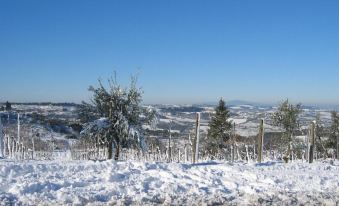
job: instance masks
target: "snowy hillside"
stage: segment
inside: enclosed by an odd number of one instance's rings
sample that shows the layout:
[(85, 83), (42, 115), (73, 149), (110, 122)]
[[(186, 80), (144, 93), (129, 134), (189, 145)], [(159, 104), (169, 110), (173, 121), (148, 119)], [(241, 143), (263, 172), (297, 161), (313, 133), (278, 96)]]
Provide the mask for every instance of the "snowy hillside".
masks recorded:
[[(200, 128), (202, 134), (207, 134), (208, 124), (214, 112), (215, 106), (207, 105), (153, 105), (157, 109), (159, 120), (157, 127), (158, 130), (165, 130), (169, 129), (169, 125), (170, 123), (173, 131), (186, 135), (194, 129), (194, 124), (196, 116), (196, 112), (201, 112), (201, 124)], [(229, 109), (231, 113), (231, 117), (229, 120), (236, 124), (236, 133), (241, 136), (246, 137), (254, 136), (258, 134), (258, 130), (259, 120), (263, 118), (265, 119), (265, 132), (282, 132), (281, 128), (274, 126), (271, 117), (272, 114), (276, 111), (277, 107), (266, 105), (251, 105), (241, 104), (239, 105), (230, 105)], [(331, 122), (331, 115), (329, 110), (316, 107), (303, 106), (303, 112), (300, 116), (300, 122), (301, 126), (309, 127), (309, 122), (314, 120), (317, 114), (319, 114), (324, 125), (329, 126)]]
[(21, 162), (16, 162), (8, 160), (0, 160), (0, 205), (7, 205), (15, 204), (22, 205), (99, 205), (139, 205), (143, 204), (150, 205), (211, 205), (215, 204), (240, 205), (339, 205), (339, 161), (332, 164), (328, 162), (309, 164), (300, 162), (287, 164), (276, 162), (267, 163), (260, 165), (241, 163), (236, 164), (211, 162), (195, 165), (171, 163), (173, 164), (158, 163), (120, 162), (106, 161), (102, 162), (84, 161), (68, 161), (60, 162), (56, 161), (44, 162), (35, 161)]

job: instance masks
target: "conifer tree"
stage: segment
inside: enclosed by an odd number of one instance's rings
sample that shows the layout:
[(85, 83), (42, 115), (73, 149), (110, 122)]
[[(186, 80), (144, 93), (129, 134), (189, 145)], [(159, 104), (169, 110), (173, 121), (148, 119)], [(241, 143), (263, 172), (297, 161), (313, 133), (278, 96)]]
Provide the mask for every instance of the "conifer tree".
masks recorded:
[(11, 102), (10, 104), (7, 100), (6, 105), (6, 111), (11, 111), (12, 107), (11, 106)]
[(327, 154), (323, 139), (326, 135), (326, 130), (324, 125), (321, 119), (320, 113), (318, 113), (317, 112), (316, 117), (315, 134), (316, 138), (315, 142), (317, 151), (318, 152), (322, 153), (324, 156), (325, 158)]
[(290, 104), (288, 100), (286, 100), (282, 103), (281, 103), (277, 110), (273, 115), (273, 120), (275, 125), (278, 126), (282, 127), (285, 131), (284, 136), (288, 144), (287, 150), (284, 159), (287, 163), (290, 158), (291, 160), (291, 147), (293, 139), (294, 134), (299, 125), (299, 121), (298, 118), (301, 112), (302, 112), (301, 105), (301, 104), (294, 105)]
[(218, 105), (215, 109), (215, 113), (212, 117), (209, 126), (207, 144), (207, 149), (209, 153), (215, 155), (218, 151), (218, 150), (224, 146), (226, 142), (230, 139), (230, 132), (232, 128), (232, 123), (228, 120), (230, 117), (230, 112), (227, 107), (225, 101), (221, 98)]
[[(339, 117), (337, 112), (336, 111), (332, 111), (331, 114), (332, 124), (331, 122), (329, 138), (327, 143), (327, 147), (336, 150), (334, 149), (338, 149), (337, 148), (339, 133)], [(337, 154), (337, 158), (339, 158), (338, 155), (338, 151)]]

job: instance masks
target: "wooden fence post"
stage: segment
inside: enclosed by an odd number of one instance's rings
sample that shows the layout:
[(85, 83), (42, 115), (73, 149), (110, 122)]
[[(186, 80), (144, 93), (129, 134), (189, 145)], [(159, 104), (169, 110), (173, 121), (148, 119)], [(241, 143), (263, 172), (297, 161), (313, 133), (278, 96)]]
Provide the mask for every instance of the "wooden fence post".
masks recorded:
[(32, 159), (34, 159), (35, 151), (35, 145), (34, 136), (32, 139)]
[(310, 129), (310, 141), (309, 156), (309, 163), (313, 163), (314, 154), (315, 138), (315, 122), (313, 122), (315, 121), (311, 122)]
[(264, 121), (262, 118), (260, 121), (260, 125), (258, 139), (257, 138), (258, 148), (258, 163), (261, 163), (263, 158), (263, 149), (264, 133)]
[(18, 112), (17, 117), (17, 140), (19, 144), (21, 142), (20, 131), (20, 115)]
[(178, 151), (178, 163), (180, 163), (181, 152), (179, 148)]
[(231, 147), (231, 162), (233, 163), (234, 162), (234, 158), (235, 154), (234, 144), (232, 144)]
[(250, 158), (248, 150), (248, 145), (245, 145), (246, 154), (247, 162), (251, 161), (250, 160)]
[(0, 117), (0, 156), (3, 157), (5, 156), (4, 150), (5, 146), (4, 148), (5, 141), (3, 133), (3, 128), (1, 120), (1, 115)]
[(14, 137), (12, 137), (12, 156), (10, 157), (14, 158), (15, 157), (16, 149), (16, 143)]
[(4, 144), (3, 153), (4, 157), (8, 155), (5, 154), (7, 154), (7, 150), (8, 142), (7, 143), (8, 139), (7, 135), (4, 135), (3, 139), (4, 137)]
[[(190, 145), (189, 149), (191, 149), (189, 151), (190, 155), (188, 155), (188, 161), (194, 162), (193, 161), (193, 154), (194, 156), (193, 149), (194, 151), (193, 147), (193, 143), (189, 132), (189, 137), (188, 135), (189, 141), (189, 145)], [(191, 159), (189, 159), (189, 156), (191, 156)]]
[(11, 136), (7, 135), (7, 145), (8, 153), (8, 157), (12, 156), (11, 155), (11, 146), (10, 137)]
[(172, 142), (171, 130), (172, 122), (170, 122), (169, 131), (169, 136), (168, 151), (168, 162), (172, 162), (172, 155), (171, 140)]
[(200, 127), (200, 114), (199, 111), (196, 115), (196, 126), (195, 131), (196, 135), (194, 140), (193, 151), (193, 163), (194, 165), (197, 161), (198, 163), (199, 153), (199, 143)]
[(185, 143), (184, 150), (184, 163), (188, 162), (187, 161), (187, 146)]

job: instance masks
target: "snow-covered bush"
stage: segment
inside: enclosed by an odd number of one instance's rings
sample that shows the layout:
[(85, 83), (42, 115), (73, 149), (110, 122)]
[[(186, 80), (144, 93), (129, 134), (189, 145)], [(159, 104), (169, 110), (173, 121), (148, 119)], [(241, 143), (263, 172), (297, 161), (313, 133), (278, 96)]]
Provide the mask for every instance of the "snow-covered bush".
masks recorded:
[[(136, 86), (137, 78), (132, 76), (130, 87), (122, 87), (117, 82), (115, 77), (108, 80), (109, 85), (109, 89), (105, 88), (99, 79), (99, 88), (90, 87), (89, 89), (93, 94), (91, 103), (83, 103), (79, 110), (79, 117), (82, 118), (83, 122), (89, 121), (84, 125), (84, 129), (81, 134), (85, 137), (96, 140), (97, 143), (104, 144), (108, 147), (108, 158), (112, 159), (113, 147), (115, 150), (115, 157), (116, 161), (119, 157), (120, 147), (138, 147), (144, 150), (147, 148), (142, 130), (142, 124), (151, 123), (155, 115), (155, 111), (142, 107), (142, 90)], [(93, 121), (96, 117), (98, 119)]]

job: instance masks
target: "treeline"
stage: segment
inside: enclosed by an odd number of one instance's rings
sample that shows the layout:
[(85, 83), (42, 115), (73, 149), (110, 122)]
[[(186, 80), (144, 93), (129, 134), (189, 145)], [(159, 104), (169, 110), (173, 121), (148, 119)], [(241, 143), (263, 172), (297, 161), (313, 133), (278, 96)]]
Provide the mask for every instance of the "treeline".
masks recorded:
[[(11, 105), (24, 105), (35, 106), (33, 105), (42, 106), (72, 106), (76, 107), (80, 105), (81, 104), (66, 102), (57, 103), (53, 102), (10, 102)], [(0, 104), (5, 105), (6, 105), (6, 102), (4, 102), (0, 103)]]

